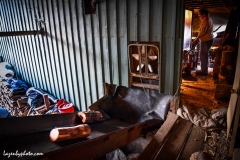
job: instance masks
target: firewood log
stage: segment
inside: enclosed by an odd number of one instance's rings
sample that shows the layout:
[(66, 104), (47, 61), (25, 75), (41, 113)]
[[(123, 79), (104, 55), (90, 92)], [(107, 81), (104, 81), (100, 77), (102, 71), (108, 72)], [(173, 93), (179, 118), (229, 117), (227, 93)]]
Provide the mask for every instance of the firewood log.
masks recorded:
[(104, 119), (102, 113), (99, 111), (86, 111), (84, 112), (78, 112), (77, 114), (81, 119), (83, 123), (90, 123), (94, 122), (101, 121)]
[(51, 130), (50, 135), (50, 139), (52, 142), (68, 140), (73, 139), (81, 138), (85, 138), (89, 136), (91, 132), (91, 129), (89, 125), (87, 124), (80, 124), (82, 125), (72, 126), (74, 127), (69, 127), (55, 128)]

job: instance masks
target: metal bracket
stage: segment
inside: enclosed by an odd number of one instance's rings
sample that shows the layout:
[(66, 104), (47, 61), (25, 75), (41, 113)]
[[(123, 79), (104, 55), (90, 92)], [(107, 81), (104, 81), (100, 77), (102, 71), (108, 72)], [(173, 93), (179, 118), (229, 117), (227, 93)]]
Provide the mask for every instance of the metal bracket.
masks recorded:
[(231, 89), (231, 94), (232, 94), (236, 93), (239, 97), (240, 95), (240, 89)]

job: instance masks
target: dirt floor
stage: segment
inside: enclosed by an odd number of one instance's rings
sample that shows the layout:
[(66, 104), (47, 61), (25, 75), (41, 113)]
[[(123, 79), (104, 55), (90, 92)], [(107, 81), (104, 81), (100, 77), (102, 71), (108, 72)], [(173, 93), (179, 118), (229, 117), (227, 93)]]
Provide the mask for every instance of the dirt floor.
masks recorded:
[(213, 76), (213, 72), (212, 68), (209, 68), (209, 72), (208, 76), (196, 75), (196, 71), (191, 71), (191, 75), (185, 74), (182, 75), (182, 82), (181, 86), (180, 95), (181, 103), (192, 109), (205, 108), (211, 110), (223, 108), (228, 106), (228, 101), (215, 98), (217, 84), (225, 84), (226, 83), (223, 77), (220, 77), (218, 83), (214, 83)]
[[(227, 83), (223, 77), (219, 77), (218, 83), (214, 83), (213, 76), (213, 69), (209, 67), (209, 74), (206, 76), (202, 76), (196, 75), (196, 71), (191, 71), (191, 75), (183, 74), (182, 77), (182, 81), (180, 95), (180, 108), (182, 104), (191, 110), (197, 110), (203, 108), (209, 110), (222, 109), (220, 108), (228, 107), (228, 104), (230, 96), (229, 93), (223, 94), (223, 99), (215, 98), (219, 93), (219, 88), (216, 88), (220, 85), (224, 85)], [(229, 140), (226, 136), (226, 129), (222, 128), (214, 131), (206, 132), (205, 130), (205, 137), (211, 137), (205, 140), (204, 145), (202, 152), (196, 152), (196, 154), (200, 155), (199, 153), (204, 154), (210, 155), (209, 159), (222, 160), (227, 160), (229, 145)], [(221, 145), (223, 147), (217, 147)]]

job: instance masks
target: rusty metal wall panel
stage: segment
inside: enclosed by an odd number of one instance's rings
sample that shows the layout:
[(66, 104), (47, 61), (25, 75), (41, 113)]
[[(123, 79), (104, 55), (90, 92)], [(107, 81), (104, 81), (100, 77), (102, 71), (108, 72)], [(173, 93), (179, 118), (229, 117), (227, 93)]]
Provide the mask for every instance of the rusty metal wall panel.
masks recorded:
[(39, 25), (35, 19), (42, 20), (46, 31), (46, 35), (36, 35), (5, 37), (0, 37), (0, 54), (5, 60), (12, 64), (16, 70), (18, 77), (35, 87), (44, 89), (58, 98), (63, 98), (75, 104), (77, 110), (86, 110), (86, 108), (104, 95), (104, 82), (120, 85), (129, 86), (129, 81), (127, 47), (129, 41), (155, 41), (160, 43), (161, 61), (160, 72), (161, 70), (160, 83), (161, 92), (169, 94), (174, 94), (178, 87), (180, 78), (181, 56), (183, 32), (184, 8), (184, 0), (177, 1), (173, 0), (108, 0), (98, 2), (95, 14), (85, 14), (83, 0), (11, 0), (2, 0), (0, 3), (1, 16), (0, 31), (11, 31), (34, 30), (39, 29)]

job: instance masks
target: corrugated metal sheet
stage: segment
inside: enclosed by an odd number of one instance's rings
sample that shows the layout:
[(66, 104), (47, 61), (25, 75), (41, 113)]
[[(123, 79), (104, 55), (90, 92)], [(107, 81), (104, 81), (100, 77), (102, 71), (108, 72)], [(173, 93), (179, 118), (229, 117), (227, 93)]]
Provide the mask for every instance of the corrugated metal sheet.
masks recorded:
[(181, 56), (183, 34), (184, 10), (184, 0), (109, 0), (102, 0), (97, 5), (96, 14), (85, 14), (83, 7), (83, 0), (8, 0), (0, 0), (0, 26), (1, 32), (10, 31), (15, 31), (38, 30), (39, 26), (36, 20), (40, 20), (44, 22), (44, 27), (47, 33), (45, 36), (39, 35), (0, 37), (0, 53), (6, 61), (10, 62), (16, 70), (18, 77), (33, 86), (47, 90), (51, 94), (59, 98), (64, 98), (68, 101), (74, 103), (79, 110), (86, 110), (87, 107), (104, 95), (104, 82), (127, 86), (129, 85), (128, 72), (127, 46), (129, 41), (155, 41), (160, 42), (161, 60), (161, 92), (169, 94), (174, 94), (178, 87), (180, 78)]

